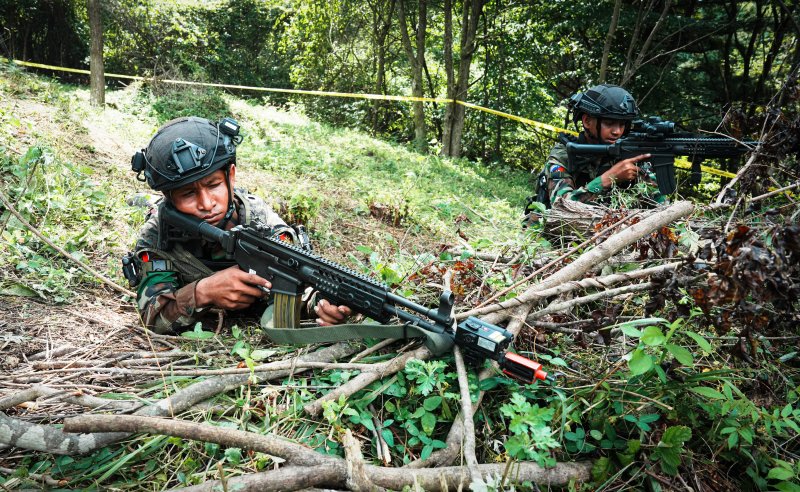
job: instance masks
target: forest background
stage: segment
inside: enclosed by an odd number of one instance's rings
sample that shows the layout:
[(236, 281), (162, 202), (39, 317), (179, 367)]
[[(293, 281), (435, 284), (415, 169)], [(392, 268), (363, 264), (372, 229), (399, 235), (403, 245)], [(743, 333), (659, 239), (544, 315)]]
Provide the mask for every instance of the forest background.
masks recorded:
[[(201, 372), (296, 356), (284, 347), (264, 347), (254, 326), (199, 327), (182, 338), (160, 340), (160, 363), (153, 360), (126, 295), (76, 264), (80, 260), (121, 282), (118, 260), (145, 213), (124, 203), (132, 184), (126, 160), (165, 120), (190, 113), (214, 119), (234, 114), (249, 132), (240, 150), (249, 182), (289, 219), (309, 223), (318, 251), (382, 280), (419, 300), (433, 302), (432, 285), (450, 270), (460, 310), (520, 297), (536, 307), (519, 330), (516, 349), (543, 361), (561, 379), (527, 386), (494, 374), (461, 385), (450, 359), (413, 361), (348, 393), (337, 389), (371, 371), (329, 365), (306, 380), (282, 379), (273, 386), (236, 385), (205, 408), (190, 405), (179, 417), (260, 434), (277, 434), (305, 443), (323, 455), (356, 457), (343, 442), (349, 429), (363, 442), (366, 463), (444, 466), (460, 454), (458, 386), (483, 397), (475, 416), (479, 458), (485, 478), (469, 477), (476, 489), (532, 488), (551, 479), (535, 466), (553, 466), (566, 489), (798, 490), (800, 431), (798, 392), (798, 207), (794, 195), (774, 191), (798, 183), (800, 29), (797, 2), (775, 1), (453, 2), (401, 1), (262, 1), (1, 1), (0, 53), (7, 58), (87, 70), (100, 31), (105, 72), (146, 77), (143, 82), (107, 77), (104, 111), (91, 106), (84, 75), (38, 70), (59, 83), (4, 64), (2, 70), (2, 209), (2, 362), (0, 407), (18, 423), (57, 424), (93, 405), (130, 413), (134, 401), (157, 402), (215, 379)], [(583, 231), (541, 223), (519, 230), (521, 207), (532, 186), (528, 173), (540, 165), (555, 136), (546, 130), (455, 104), (323, 97), (169, 84), (168, 79), (262, 87), (457, 99), (560, 127), (565, 126), (564, 98), (597, 82), (620, 83), (634, 94), (643, 113), (673, 119), (687, 129), (763, 140), (765, 148), (746, 161), (705, 162), (738, 175), (734, 182), (706, 174), (702, 185), (689, 188), (685, 172), (675, 206), (695, 202), (695, 215), (641, 236), (631, 252), (607, 237), (653, 214), (649, 211), (602, 212)], [(2, 486), (158, 490), (172, 486), (225, 487), (228, 479), (269, 480), (277, 452), (179, 437), (137, 435), (118, 445), (101, 446), (84, 456), (18, 447), (0, 451)], [(404, 358), (419, 352), (396, 346), (363, 357), (384, 375), (394, 350)], [(287, 466), (275, 489), (301, 488), (309, 478), (302, 467)], [(368, 481), (396, 489), (412, 483), (390, 480), (367, 464)], [(589, 295), (535, 288), (559, 278), (563, 288), (596, 290)], [(318, 479), (352, 489), (364, 485), (321, 472)], [(568, 279), (594, 253), (608, 256)], [(418, 473), (425, 489), (437, 490), (442, 482)], [(93, 8), (103, 29), (90, 28)], [(289, 454), (289, 466), (308, 457)], [(69, 259), (45, 239), (65, 248)]]

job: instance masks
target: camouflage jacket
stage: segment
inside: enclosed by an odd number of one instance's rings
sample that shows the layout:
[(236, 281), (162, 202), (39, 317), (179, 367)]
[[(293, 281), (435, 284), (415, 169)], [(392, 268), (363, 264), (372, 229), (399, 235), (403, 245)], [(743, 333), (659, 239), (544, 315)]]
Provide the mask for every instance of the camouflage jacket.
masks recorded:
[[(196, 307), (195, 286), (200, 279), (235, 264), (232, 260), (227, 260), (219, 245), (200, 240), (190, 244), (177, 244), (167, 252), (158, 249), (159, 220), (158, 213), (160, 206), (152, 210), (136, 241), (135, 254), (138, 260), (142, 277), (137, 288), (137, 304), (145, 326), (158, 333), (166, 333), (174, 328), (193, 324), (204, 309)], [(259, 223), (271, 227), (286, 224), (262, 199), (236, 188), (234, 195), (240, 224), (249, 225)]]
[[(574, 166), (570, 166), (565, 139), (561, 136), (558, 142), (551, 150), (545, 164), (543, 172), (546, 177), (548, 196), (552, 205), (558, 197), (583, 202), (607, 202), (611, 191), (615, 188), (632, 188), (635, 182), (616, 185), (607, 188), (602, 185), (601, 175), (611, 168), (616, 162), (612, 157), (587, 156), (579, 160)], [(640, 178), (646, 185), (645, 198), (656, 203), (661, 203), (665, 202), (665, 197), (658, 192), (654, 174), (650, 172)], [(583, 133), (575, 140), (579, 143), (588, 143)]]

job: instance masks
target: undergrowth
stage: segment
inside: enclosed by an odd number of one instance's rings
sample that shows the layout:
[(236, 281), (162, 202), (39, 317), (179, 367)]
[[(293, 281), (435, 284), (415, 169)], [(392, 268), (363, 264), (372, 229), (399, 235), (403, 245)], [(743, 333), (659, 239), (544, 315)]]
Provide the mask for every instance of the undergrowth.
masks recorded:
[[(515, 348), (545, 364), (556, 380), (523, 385), (500, 374), (478, 383), (472, 370), (468, 386), (473, 399), (486, 392), (475, 422), (479, 437), (478, 461), (486, 463), (528, 460), (547, 466), (557, 462), (593, 460), (592, 482), (570, 485), (571, 490), (663, 490), (664, 480), (695, 480), (686, 487), (718, 482), (720, 489), (800, 491), (800, 382), (796, 331), (759, 339), (745, 358), (736, 352), (740, 338), (713, 323), (731, 312), (745, 319), (742, 306), (698, 304), (691, 292), (666, 286), (659, 306), (646, 294), (631, 294), (624, 303), (596, 303), (574, 311), (576, 319), (614, 317), (599, 333), (524, 331)], [(244, 128), (245, 138), (239, 153), (240, 183), (266, 198), (290, 220), (309, 224), (318, 247), (420, 302), (433, 302), (445, 271), (453, 273), (452, 287), (460, 306), (473, 306), (532, 272), (533, 258), (554, 248), (535, 228), (520, 232), (517, 212), (528, 191), (528, 175), (465, 161), (424, 155), (353, 132), (316, 123), (297, 113), (261, 107), (254, 102), (219, 96)], [(321, 419), (308, 419), (302, 406), (358, 375), (356, 371), (328, 371), (271, 385), (245, 386), (218, 397), (208, 411), (192, 410), (181, 418), (294, 439), (324, 453), (342, 455), (341, 436), (349, 428), (370, 444), (363, 449), (366, 460), (396, 466), (427, 457), (445, 446), (446, 435), (460, 408), (457, 380), (451, 356), (408, 363), (404, 370), (349, 397), (325, 403)], [(111, 166), (100, 161), (79, 162), (44, 134), (20, 148), (20, 136), (35, 134), (35, 124), (19, 119), (8, 102), (0, 104), (0, 190), (27, 221), (74, 256), (97, 265), (121, 281), (115, 255), (127, 248), (146, 211), (124, 205), (124, 196), (146, 187), (125, 173), (127, 162)], [(277, 460), (264, 454), (164, 436), (141, 436), (82, 457), (59, 457), (42, 453), (25, 453), (14, 461), (15, 475), (0, 478), (3, 485), (24, 483), (28, 474), (48, 474), (70, 489), (104, 490), (113, 489), (155, 490), (272, 468)], [(104, 116), (88, 108), (85, 92), (3, 67), (0, 94), (54, 106), (66, 116), (65, 125), (81, 126), (77, 121), (96, 118), (119, 135), (132, 135), (131, 148), (141, 148), (160, 122), (197, 107), (191, 93), (172, 92), (160, 102), (140, 86), (108, 94), (114, 105)], [(96, 280), (54, 251), (4, 208), (0, 221), (1, 295), (34, 296), (49, 303), (75, 302), (75, 293), (94, 288)], [(206, 365), (252, 367), (260, 361), (288, 356), (292, 348), (268, 346), (257, 326), (247, 325), (216, 334), (201, 325), (188, 333), (184, 347), (194, 349), (210, 342), (224, 351), (203, 361)], [(188, 377), (167, 376), (133, 385), (130, 391), (106, 397), (159, 399), (190, 382)], [(457, 253), (448, 248), (502, 251), (508, 245), (520, 252), (516, 267), (501, 270), (478, 260), (473, 252)], [(502, 476), (482, 484), (490, 490), (534, 489), (533, 485)], [(360, 362), (377, 362), (395, 355), (378, 351)], [(687, 242), (689, 229), (684, 223), (671, 231)], [(633, 270), (639, 262), (615, 265), (615, 271)], [(77, 130), (76, 145), (89, 145)], [(83, 148), (82, 156), (104, 149)]]

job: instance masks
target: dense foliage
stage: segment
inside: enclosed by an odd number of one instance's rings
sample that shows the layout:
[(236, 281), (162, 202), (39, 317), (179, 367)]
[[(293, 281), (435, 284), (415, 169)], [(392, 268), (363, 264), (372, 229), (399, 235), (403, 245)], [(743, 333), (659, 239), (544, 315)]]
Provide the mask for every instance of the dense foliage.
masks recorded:
[[(476, 48), (471, 58), (469, 91), (461, 99), (545, 122), (564, 123), (559, 103), (573, 92), (601, 80), (623, 84), (637, 97), (645, 114), (660, 114), (694, 129), (733, 131), (737, 136), (757, 132), (760, 126), (730, 127), (724, 116), (733, 110), (752, 116), (765, 106), (800, 62), (800, 47), (797, 42), (797, 3), (733, 2), (634, 2), (618, 0), (619, 18), (611, 31), (613, 4), (585, 1), (507, 3), (465, 0), (454, 5), (453, 56), (459, 62), (459, 20), (462, 4), (480, 3)], [(256, 86), (364, 93), (410, 94), (412, 65), (401, 43), (398, 0), (373, 0), (362, 2), (241, 1), (185, 2), (115, 0), (104, 3), (106, 68), (108, 72)], [(5, 2), (1, 11), (6, 30), (0, 34), (1, 46), (9, 57), (76, 67), (86, 67), (89, 39), (84, 3), (61, 0), (54, 2)], [(466, 156), (535, 167), (552, 136), (479, 111), (469, 111), (462, 145)], [(290, 100), (305, 106), (308, 112), (333, 123), (364, 128), (403, 142), (413, 138), (409, 103), (277, 95), (269, 98), (282, 103)], [(420, 23), (413, 22), (419, 1), (426, 3), (424, 94), (432, 98), (445, 96), (447, 79), (443, 6), (422, 0), (402, 0), (413, 38)], [(425, 107), (429, 141), (442, 139), (443, 105), (429, 102)]]
[[(609, 55), (609, 81), (626, 81), (645, 109), (712, 130), (720, 123), (737, 137), (764, 128), (765, 151), (728, 194), (726, 207), (706, 209), (647, 238), (591, 275), (632, 272), (674, 255), (682, 261), (673, 273), (652, 277), (650, 290), (589, 302), (530, 321), (516, 341), (516, 350), (535, 356), (557, 379), (526, 386), (501, 375), (467, 382), (473, 397), (486, 391), (477, 418), (480, 462), (534, 461), (543, 464), (592, 460), (592, 482), (571, 487), (580, 490), (657, 490), (680, 485), (695, 489), (800, 491), (799, 229), (796, 196), (782, 193), (751, 199), (799, 177), (800, 89), (795, 76), (800, 55), (795, 22), (797, 3), (713, 2), (624, 3)], [(118, 260), (145, 211), (123, 205), (131, 186), (126, 153), (110, 164), (104, 156), (120, 142), (131, 149), (142, 145), (159, 123), (181, 114), (232, 115), (244, 124), (245, 141), (240, 148), (240, 173), (288, 219), (309, 224), (317, 250), (425, 302), (448, 271), (460, 307), (476, 306), (563, 253), (558, 242), (538, 225), (520, 231), (518, 211), (528, 189), (526, 170), (493, 162), (534, 166), (551, 136), (484, 113), (468, 112), (464, 148), (471, 160), (422, 155), (345, 127), (367, 128), (380, 136), (408, 143), (414, 136), (410, 104), (270, 95), (267, 101), (288, 111), (265, 106), (261, 93), (229, 94), (217, 89), (187, 89), (156, 82), (109, 91), (106, 113), (88, 109), (86, 90), (59, 84), (3, 65), (0, 77), (0, 190), (31, 224), (70, 253), (120, 280)], [(400, 45), (395, 1), (340, 2), (180, 2), (115, 0), (106, 3), (106, 69), (112, 72), (273, 87), (409, 94), (409, 61)], [(316, 371), (308, 377), (276, 381), (274, 386), (243, 386), (219, 396), (215, 406), (179, 416), (301, 441), (321, 453), (342, 455), (341, 436), (349, 429), (363, 437), (365, 459), (398, 466), (439, 452), (458, 413), (458, 384), (451, 356), (411, 363), (350, 396), (326, 402), (318, 419), (309, 418), (301, 407), (358, 376), (351, 370)], [(495, 2), (484, 4), (467, 100), (539, 120), (563, 124), (559, 100), (597, 78), (613, 5), (594, 2)], [(1, 484), (7, 488), (30, 485), (29, 478), (47, 474), (61, 487), (88, 489), (178, 487), (275, 467), (271, 456), (175, 437), (145, 436), (78, 457), (4, 449)], [(6, 304), (45, 311), (98, 296), (97, 283), (3, 208), (0, 212), (0, 295)], [(82, 2), (3, 2), (4, 24), (31, 28), (0, 32), (8, 56), (85, 67), (87, 37)], [(192, 368), (251, 367), (257, 362), (291, 356), (291, 349), (264, 345), (257, 324), (222, 329), (200, 325), (173, 343), (191, 353)], [(190, 383), (186, 375), (114, 379), (87, 374), (80, 384), (116, 384), (104, 397), (155, 401)], [(442, 5), (429, 5), (425, 94), (441, 96), (445, 85)], [(14, 407), (7, 414), (43, 421), (65, 413), (42, 401), (42, 407)], [(426, 105), (431, 139), (438, 139), (444, 107)], [(513, 255), (513, 262), (481, 261), (483, 251)], [(361, 362), (376, 363), (394, 357), (390, 350), (367, 355)], [(514, 477), (498, 477), (487, 489), (508, 490)], [(651, 49), (641, 57), (627, 47), (644, 45), (652, 32)], [(584, 250), (582, 246), (550, 268), (563, 268)], [(113, 130), (114, 138), (96, 141), (97, 126)], [(55, 44), (52, 36), (76, 40), (68, 47)], [(383, 61), (386, 77), (378, 84), (378, 61)], [(707, 183), (706, 195), (720, 191), (718, 183)], [(48, 116), (25, 120), (37, 110)]]

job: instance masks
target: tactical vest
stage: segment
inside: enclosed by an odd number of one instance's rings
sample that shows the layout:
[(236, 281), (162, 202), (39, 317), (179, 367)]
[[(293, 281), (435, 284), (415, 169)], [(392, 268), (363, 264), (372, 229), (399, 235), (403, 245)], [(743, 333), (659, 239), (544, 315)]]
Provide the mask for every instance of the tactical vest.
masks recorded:
[[(216, 271), (235, 265), (234, 260), (216, 260), (209, 258), (202, 258), (203, 241), (198, 238), (195, 249), (181, 243), (177, 243), (169, 250), (158, 249), (160, 225), (158, 213), (164, 203), (163, 199), (148, 219), (140, 234), (136, 244), (135, 253), (135, 258), (141, 258), (143, 253), (147, 253), (150, 257), (166, 260), (171, 263), (169, 270), (178, 273), (182, 286), (210, 275)], [(240, 225), (254, 225), (259, 224), (269, 227), (285, 225), (284, 221), (260, 198), (248, 193), (244, 190), (236, 188), (234, 193)]]

